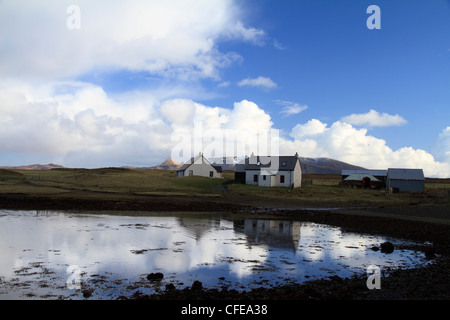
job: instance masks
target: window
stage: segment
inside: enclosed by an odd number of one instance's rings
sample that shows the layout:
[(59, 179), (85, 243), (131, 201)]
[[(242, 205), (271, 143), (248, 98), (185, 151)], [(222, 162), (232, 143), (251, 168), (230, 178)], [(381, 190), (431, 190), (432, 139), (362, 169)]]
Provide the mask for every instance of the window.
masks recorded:
[(280, 175), (280, 183), (284, 183), (285, 182), (285, 178), (284, 175)]
[(263, 181), (266, 181), (266, 176), (264, 175), (263, 177)]
[(210, 177), (213, 177), (214, 175), (213, 171), (210, 171), (209, 174)]
[(253, 181), (256, 182), (258, 182), (258, 175), (254, 175)]
[(189, 170), (189, 176), (193, 176), (193, 170)]
[(285, 167), (286, 167), (287, 163), (286, 161), (283, 161), (282, 166)]

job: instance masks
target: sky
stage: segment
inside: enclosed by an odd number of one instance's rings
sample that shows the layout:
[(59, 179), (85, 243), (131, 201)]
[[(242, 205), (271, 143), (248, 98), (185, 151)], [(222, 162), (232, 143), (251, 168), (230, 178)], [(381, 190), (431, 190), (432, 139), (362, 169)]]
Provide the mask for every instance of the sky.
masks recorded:
[(278, 0), (159, 0), (105, 1), (0, 0), (0, 167), (38, 163), (55, 163), (69, 167), (150, 166), (158, 164), (171, 157), (181, 163), (201, 151), (212, 157), (257, 154), (299, 155), (303, 157), (327, 157), (371, 169), (404, 168), (422, 168), (428, 177), (450, 177), (450, 0)]

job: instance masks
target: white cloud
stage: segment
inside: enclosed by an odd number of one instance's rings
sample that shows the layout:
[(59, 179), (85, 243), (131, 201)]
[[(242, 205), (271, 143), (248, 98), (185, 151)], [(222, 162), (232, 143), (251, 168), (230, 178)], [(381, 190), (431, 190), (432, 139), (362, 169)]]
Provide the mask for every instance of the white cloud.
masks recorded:
[(287, 48), (287, 47), (280, 43), (278, 40), (274, 39), (273, 44), (276, 49), (281, 50), (286, 50)]
[(380, 113), (375, 110), (371, 109), (368, 113), (362, 114), (352, 114), (348, 116), (342, 118), (341, 121), (354, 125), (361, 126), (367, 125), (371, 127), (376, 127), (397, 126), (402, 125), (407, 123), (407, 121), (399, 115), (390, 115), (386, 113)]
[[(4, 84), (0, 86), (0, 151), (28, 155), (43, 155), (63, 161), (66, 165), (83, 166), (121, 165), (135, 161), (136, 155), (140, 156), (140, 161), (144, 162), (163, 150), (167, 151), (171, 148), (167, 143), (167, 135), (170, 135), (170, 128), (161, 120), (153, 106), (144, 99), (145, 95), (128, 100), (129, 105), (108, 97), (101, 88), (87, 84), (79, 84), (67, 86), (62, 94), (54, 93), (60, 90), (58, 85), (49, 85), (39, 88), (17, 84), (13, 86)], [(141, 103), (133, 103), (142, 98)]]
[(450, 163), (450, 126), (446, 128), (439, 134), (439, 136), (437, 140), (432, 147), (433, 154), (437, 157), (436, 158), (442, 161), (446, 161)]
[(284, 153), (290, 154), (298, 150), (301, 155), (317, 157), (328, 157), (372, 169), (386, 169), (390, 167), (419, 168), (423, 168), (427, 176), (450, 177), (450, 161), (438, 161), (427, 151), (410, 147), (406, 147), (395, 150), (391, 149), (384, 140), (367, 134), (367, 129), (358, 129), (349, 124), (337, 121), (330, 126), (314, 118), (305, 124), (300, 124), (293, 128), (290, 135), (294, 138), (294, 142), (284, 144), (285, 149)]
[(80, 9), (80, 29), (70, 30), (65, 21), (71, 17), (65, 10), (74, 3), (70, 0), (54, 1), (38, 0), (0, 1), (0, 46), (2, 50), (0, 57), (0, 75), (4, 77), (14, 77), (19, 76), (23, 79), (52, 79), (77, 76), (93, 70), (100, 71), (108, 68), (144, 71), (166, 76), (203, 77), (217, 77), (218, 70), (228, 65), (240, 57), (235, 53), (218, 51), (217, 42), (229, 39), (235, 39), (252, 43), (260, 43), (264, 31), (244, 25), (241, 20), (242, 12), (233, 0), (195, 0), (191, 1), (177, 0), (129, 1), (121, 0), (115, 1), (99, 0), (95, 1), (79, 0), (75, 3)]
[(298, 114), (307, 109), (308, 109), (308, 106), (304, 105), (300, 105), (300, 104), (288, 101), (278, 100), (274, 101), (279, 105), (283, 106), (283, 109), (279, 112), (285, 116), (288, 116)]
[[(257, 151), (251, 148), (258, 146), (259, 132), (276, 129), (270, 115), (253, 102), (246, 100), (234, 103), (230, 108), (213, 107), (201, 104), (189, 99), (172, 99), (161, 102), (144, 93), (129, 93), (113, 97), (104, 92), (100, 87), (83, 83), (47, 84), (40, 87), (2, 81), (0, 85), (0, 150), (4, 153), (24, 154), (29, 160), (34, 154), (42, 159), (43, 154), (66, 166), (90, 167), (132, 165), (147, 166), (161, 162), (169, 156), (179, 141), (170, 138), (178, 130), (183, 130), (189, 139), (194, 133), (196, 123), (201, 123), (203, 132), (217, 132), (220, 138), (231, 132), (236, 142), (248, 144), (247, 152)], [(280, 154), (299, 154), (306, 157), (328, 157), (373, 169), (395, 167), (423, 168), (427, 176), (450, 177), (450, 160), (448, 156), (450, 148), (450, 128), (444, 129), (438, 139), (442, 156), (437, 160), (428, 151), (406, 147), (394, 150), (388, 146), (384, 140), (369, 135), (367, 129), (354, 127), (350, 124), (338, 121), (329, 125), (313, 118), (305, 123), (301, 123), (292, 128), (290, 136), (277, 138)], [(223, 141), (213, 139), (204, 145), (208, 150), (224, 148)]]
[(316, 136), (316, 135), (324, 133), (327, 127), (327, 124), (323, 123), (316, 119), (311, 119), (313, 120), (309, 120), (306, 124), (297, 124), (292, 130), (290, 134), (293, 138), (301, 139)]
[(242, 86), (261, 87), (267, 89), (272, 89), (277, 87), (277, 84), (269, 78), (267, 77), (260, 76), (256, 78), (247, 78), (242, 80), (238, 82), (238, 85), (242, 87)]
[(243, 23), (241, 21), (237, 21), (233, 28), (230, 28), (229, 33), (231, 37), (236, 38), (236, 37), (241, 38), (245, 41), (258, 45), (263, 45), (265, 41), (265, 32), (262, 30), (250, 27), (251, 28), (244, 27)]

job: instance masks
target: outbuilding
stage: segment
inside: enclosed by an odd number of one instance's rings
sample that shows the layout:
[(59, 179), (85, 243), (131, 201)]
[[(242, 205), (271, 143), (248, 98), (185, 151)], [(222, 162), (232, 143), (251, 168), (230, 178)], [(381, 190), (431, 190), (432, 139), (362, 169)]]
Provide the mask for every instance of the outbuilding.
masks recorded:
[(371, 188), (380, 188), (381, 184), (381, 181), (374, 176), (369, 174), (355, 173), (353, 173), (344, 179), (344, 185), (347, 185), (352, 187)]
[(425, 179), (424, 174), (422, 169), (407, 169), (393, 168), (389, 168), (387, 174), (387, 181), (386, 185), (387, 189), (391, 192), (425, 192)]
[[(342, 181), (347, 184), (350, 179), (353, 181), (355, 176), (353, 175), (369, 175), (374, 177), (379, 181), (373, 180), (376, 181), (376, 187), (384, 188), (386, 187), (387, 171), (388, 170), (383, 170), (361, 169), (345, 169), (347, 170), (342, 170)], [(348, 179), (347, 178), (349, 177), (352, 176), (352, 178)]]
[(222, 178), (222, 168), (219, 166), (214, 166), (204, 157), (202, 153), (199, 153), (199, 155), (190, 159), (187, 163), (183, 164), (177, 171), (177, 177), (190, 176), (200, 176), (214, 178)]

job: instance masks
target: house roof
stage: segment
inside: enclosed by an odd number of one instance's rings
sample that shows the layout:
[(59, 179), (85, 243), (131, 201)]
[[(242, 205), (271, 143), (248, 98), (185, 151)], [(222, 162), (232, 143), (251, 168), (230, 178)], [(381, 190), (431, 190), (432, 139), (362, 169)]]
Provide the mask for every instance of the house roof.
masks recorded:
[(397, 180), (424, 180), (424, 174), (422, 169), (407, 169), (389, 168), (388, 171), (388, 176), (390, 179)]
[(184, 164), (178, 169), (176, 170), (179, 171), (185, 171), (195, 160), (194, 156), (193, 158), (192, 158), (187, 162)]
[[(202, 154), (197, 155), (199, 156), (193, 157), (179, 168), (177, 171), (184, 171), (193, 164), (194, 164), (195, 161), (201, 157), (202, 159), (202, 164), (207, 164), (212, 166), (217, 172), (222, 172), (221, 168), (217, 167), (219, 166), (213, 166)], [(199, 163), (198, 165), (200, 165)], [(220, 168), (220, 171), (219, 170)]]
[[(297, 161), (299, 161), (299, 157), (295, 156), (252, 156), (245, 159), (246, 170), (274, 169), (276, 169), (279, 171), (293, 171), (296, 165)], [(270, 166), (274, 165), (277, 167), (273, 168)]]

